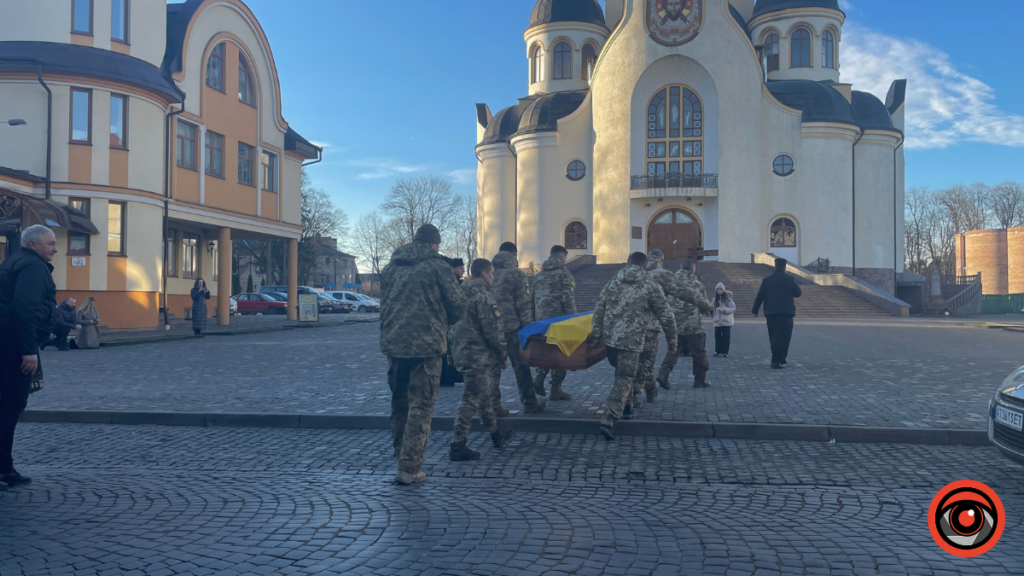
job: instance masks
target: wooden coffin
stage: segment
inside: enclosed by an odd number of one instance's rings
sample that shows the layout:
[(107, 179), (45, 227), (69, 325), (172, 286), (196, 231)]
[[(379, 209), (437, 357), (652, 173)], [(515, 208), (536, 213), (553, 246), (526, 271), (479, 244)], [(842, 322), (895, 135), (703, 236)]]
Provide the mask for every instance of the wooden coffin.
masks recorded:
[(603, 343), (588, 338), (572, 355), (567, 357), (556, 345), (548, 344), (544, 335), (535, 335), (528, 338), (526, 349), (520, 349), (520, 360), (529, 367), (537, 368), (574, 371), (585, 370), (606, 359), (608, 354)]

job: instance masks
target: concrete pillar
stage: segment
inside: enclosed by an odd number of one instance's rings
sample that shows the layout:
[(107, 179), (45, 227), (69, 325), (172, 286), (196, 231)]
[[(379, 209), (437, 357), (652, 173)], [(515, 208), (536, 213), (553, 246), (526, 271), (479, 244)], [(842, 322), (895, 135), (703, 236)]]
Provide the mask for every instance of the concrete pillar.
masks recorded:
[(297, 320), (297, 296), (298, 274), (298, 239), (288, 239), (287, 244), (287, 307), (289, 320)]
[(217, 325), (226, 326), (230, 324), (230, 302), (232, 282), (232, 252), (231, 229), (223, 226), (219, 229), (218, 246), (218, 282), (217, 305)]

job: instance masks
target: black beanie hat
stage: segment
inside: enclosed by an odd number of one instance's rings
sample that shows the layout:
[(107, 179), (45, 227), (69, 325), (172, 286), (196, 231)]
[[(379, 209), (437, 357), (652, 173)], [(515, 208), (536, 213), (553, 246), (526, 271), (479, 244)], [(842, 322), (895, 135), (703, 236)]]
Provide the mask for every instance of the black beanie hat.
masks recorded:
[(441, 238), (439, 230), (434, 226), (430, 224), (423, 224), (417, 231), (414, 237), (414, 241), (430, 244), (441, 244)]

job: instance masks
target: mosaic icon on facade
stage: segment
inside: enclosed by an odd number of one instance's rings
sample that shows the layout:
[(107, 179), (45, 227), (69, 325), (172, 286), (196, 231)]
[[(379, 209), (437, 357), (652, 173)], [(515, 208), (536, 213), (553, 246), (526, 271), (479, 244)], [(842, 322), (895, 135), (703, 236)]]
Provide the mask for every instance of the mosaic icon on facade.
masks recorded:
[(662, 45), (671, 46), (679, 46), (687, 43), (695, 38), (699, 34), (703, 21), (703, 0), (647, 0), (647, 25), (651, 38)]

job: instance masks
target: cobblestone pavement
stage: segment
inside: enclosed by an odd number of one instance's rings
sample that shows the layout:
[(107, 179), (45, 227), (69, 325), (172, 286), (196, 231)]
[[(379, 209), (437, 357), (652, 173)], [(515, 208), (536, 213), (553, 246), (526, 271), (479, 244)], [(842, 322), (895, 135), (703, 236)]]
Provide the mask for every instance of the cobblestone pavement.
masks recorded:
[[(638, 419), (701, 422), (744, 422), (984, 429), (985, 411), (996, 386), (1024, 360), (1024, 334), (982, 329), (954, 322), (907, 320), (798, 320), (788, 371), (773, 371), (768, 368), (769, 350), (764, 321), (741, 320), (734, 329), (732, 353), (728, 359), (711, 358), (711, 390), (694, 390), (689, 383), (689, 361), (683, 359), (673, 376), (674, 390), (662, 392), (656, 403), (641, 407)], [(386, 360), (379, 352), (379, 325), (373, 322), (335, 327), (219, 337), (87, 351), (45, 352), (46, 390), (32, 397), (29, 408), (160, 411), (390, 414), (390, 397), (386, 382)], [(614, 378), (611, 368), (604, 362), (588, 371), (569, 374), (564, 387), (575, 396), (572, 401), (552, 403), (541, 417), (598, 418)], [(455, 415), (462, 387), (441, 390), (435, 414)], [(505, 407), (521, 408), (510, 370), (501, 379)]]
[[(412, 574), (733, 574), (737, 575), (824, 574), (1024, 574), (1024, 469), (1002, 459), (994, 450), (945, 447), (629, 438), (611, 444), (590, 436), (522, 434), (501, 452), (485, 446), (481, 462), (452, 464), (444, 458), (451, 433), (434, 433), (424, 469), (432, 476), (426, 484), (404, 488), (388, 483), (393, 471), (387, 432), (179, 428), (30, 424), (20, 427), (15, 455), (22, 471), (35, 477), (35, 483), (0, 493), (0, 573), (6, 576), (25, 574)], [(1008, 515), (1002, 542), (980, 559), (956, 559), (933, 544), (924, 521), (931, 497), (947, 482), (964, 478), (985, 482), (1000, 494)], [(473, 434), (471, 444), (482, 445), (483, 435)]]

